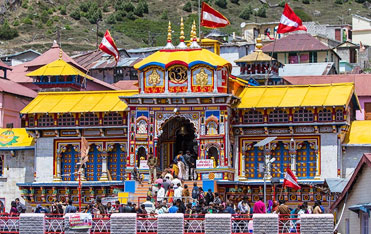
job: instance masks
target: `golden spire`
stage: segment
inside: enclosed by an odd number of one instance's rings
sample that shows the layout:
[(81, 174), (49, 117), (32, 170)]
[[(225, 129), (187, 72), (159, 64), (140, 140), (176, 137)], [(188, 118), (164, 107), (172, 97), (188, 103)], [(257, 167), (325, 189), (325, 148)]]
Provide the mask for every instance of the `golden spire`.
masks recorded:
[(193, 25), (192, 25), (190, 33), (190, 41), (194, 40), (193, 39), (194, 34), (194, 30)]
[(198, 45), (197, 41), (197, 38), (196, 25), (195, 21), (193, 21), (191, 32), (191, 43), (190, 48), (195, 49), (202, 48)]
[(181, 17), (180, 30), (180, 41), (183, 42), (184, 42), (185, 38), (184, 33), (184, 28), (183, 17)]
[(62, 49), (60, 47), (59, 52), (59, 59), (62, 59)]
[(193, 38), (192, 36), (193, 41), (197, 41), (197, 32), (195, 20), (193, 22), (192, 28), (193, 34)]
[(263, 51), (261, 49), (263, 46), (261, 42), (262, 42), (261, 35), (259, 35), (256, 39), (256, 51), (259, 51), (257, 52)]
[(171, 35), (172, 31), (171, 27), (171, 23), (169, 20), (168, 29), (167, 42), (171, 42), (172, 40), (172, 33)]

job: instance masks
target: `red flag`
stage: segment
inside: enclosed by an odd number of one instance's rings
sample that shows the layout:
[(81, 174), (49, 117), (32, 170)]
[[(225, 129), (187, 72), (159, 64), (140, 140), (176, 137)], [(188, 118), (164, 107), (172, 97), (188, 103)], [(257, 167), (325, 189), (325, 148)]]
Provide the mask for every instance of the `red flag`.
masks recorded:
[(297, 179), (294, 174), (289, 167), (288, 169), (287, 167), (286, 171), (283, 184), (283, 187), (288, 187), (293, 188), (297, 190), (301, 188), (302, 187), (298, 185), (297, 180)]
[(285, 7), (283, 13), (281, 17), (279, 26), (278, 27), (277, 33), (286, 33), (294, 31), (302, 30), (307, 31), (307, 29), (303, 24), (302, 26), (302, 21), (294, 12), (286, 2)]
[(80, 148), (81, 154), (81, 166), (87, 162), (88, 162), (89, 158), (88, 159), (89, 148), (89, 144), (85, 137), (82, 137), (81, 140), (81, 150)]
[(119, 52), (115, 44), (113, 39), (110, 34), (108, 30), (106, 30), (106, 32), (99, 47), (100, 50), (108, 54), (113, 56), (115, 58), (116, 62), (116, 64), (119, 59)]
[(230, 24), (229, 20), (219, 12), (204, 2), (202, 3), (201, 20), (201, 26), (207, 27), (210, 28), (219, 28), (224, 27)]

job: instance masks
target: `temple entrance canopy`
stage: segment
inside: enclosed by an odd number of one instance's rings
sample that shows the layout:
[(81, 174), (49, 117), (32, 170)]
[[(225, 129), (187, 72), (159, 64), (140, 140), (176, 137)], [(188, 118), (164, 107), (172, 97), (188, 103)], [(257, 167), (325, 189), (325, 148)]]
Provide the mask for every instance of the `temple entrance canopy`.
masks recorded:
[(162, 133), (159, 137), (157, 148), (157, 154), (160, 161), (160, 167), (162, 171), (165, 168), (169, 167), (176, 155), (181, 151), (185, 154), (187, 150), (193, 155), (198, 155), (198, 150), (197, 143), (194, 126), (192, 122), (184, 117), (176, 116), (162, 123), (161, 130)]

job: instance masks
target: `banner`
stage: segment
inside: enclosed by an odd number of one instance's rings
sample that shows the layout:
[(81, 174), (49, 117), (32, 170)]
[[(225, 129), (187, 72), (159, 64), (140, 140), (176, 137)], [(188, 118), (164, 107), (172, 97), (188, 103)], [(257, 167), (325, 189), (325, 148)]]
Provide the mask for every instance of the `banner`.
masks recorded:
[(211, 159), (203, 159), (201, 160), (196, 160), (196, 168), (201, 169), (205, 169), (214, 168), (213, 162), (215, 162)]
[(147, 164), (147, 160), (140, 160), (140, 163), (139, 168), (142, 169), (149, 169), (149, 166)]
[(92, 227), (92, 215), (89, 213), (77, 213), (75, 214), (71, 214), (69, 217), (69, 228), (72, 229), (88, 229)]

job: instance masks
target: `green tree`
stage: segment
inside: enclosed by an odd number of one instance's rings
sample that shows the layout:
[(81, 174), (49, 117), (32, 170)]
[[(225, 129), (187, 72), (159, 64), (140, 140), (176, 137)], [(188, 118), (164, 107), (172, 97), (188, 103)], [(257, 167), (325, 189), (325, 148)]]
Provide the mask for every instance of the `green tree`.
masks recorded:
[(143, 17), (144, 11), (143, 5), (142, 4), (138, 4), (134, 11), (134, 14), (140, 17)]
[(250, 5), (249, 7), (247, 7), (240, 13), (239, 17), (245, 20), (249, 20), (250, 18), (251, 13), (252, 15), (252, 10)]
[(146, 0), (140, 0), (139, 3), (141, 6), (142, 4), (143, 12), (146, 14), (150, 13), (149, 12), (148, 4)]
[(106, 22), (109, 24), (115, 24), (116, 22), (116, 15), (115, 14), (111, 14), (107, 17)]
[(168, 11), (166, 10), (164, 10), (161, 15), (161, 19), (166, 20), (168, 20)]
[(216, 0), (215, 3), (215, 4), (221, 8), (225, 8), (223, 9), (227, 8), (227, 1), (225, 0)]
[(80, 9), (78, 8), (74, 10), (70, 15), (73, 19), (78, 20), (80, 20), (81, 16), (80, 11)]
[(83, 1), (80, 5), (80, 10), (83, 12), (88, 12), (92, 3), (91, 1)]
[(10, 27), (8, 22), (6, 19), (0, 28), (0, 39), (3, 40), (10, 40), (18, 36), (18, 33), (16, 29)]
[(229, 0), (232, 2), (230, 3), (239, 4), (239, 0)]
[(303, 4), (310, 4), (310, 0), (302, 0)]
[(123, 4), (123, 10), (125, 10), (127, 12), (133, 12), (135, 8), (133, 4), (130, 2)]
[(308, 22), (313, 21), (312, 17), (303, 10), (304, 9), (299, 8), (295, 8), (293, 9), (296, 15), (304, 22)]
[(109, 12), (109, 8), (108, 10), (109, 6), (109, 2), (105, 2), (103, 6), (103, 12)]
[(265, 18), (267, 17), (266, 14), (266, 8), (267, 7), (263, 6), (261, 7), (260, 7), (256, 13), (257, 16)]
[(131, 20), (135, 20), (136, 19), (134, 14), (132, 13), (134, 12), (128, 12), (126, 16), (127, 18)]
[(115, 17), (116, 21), (123, 21), (125, 16), (126, 16), (126, 12), (122, 10), (121, 11), (117, 11), (115, 14)]
[(192, 12), (192, 6), (191, 2), (188, 1), (183, 7), (183, 10), (187, 12)]
[(65, 5), (61, 7), (60, 12), (61, 15), (66, 15), (67, 14), (67, 10)]
[(47, 11), (45, 10), (43, 11), (42, 12), (40, 18), (41, 22), (45, 24), (49, 19), (49, 15)]
[(99, 21), (102, 20), (102, 10), (98, 7), (97, 3), (94, 2), (90, 7), (87, 13), (87, 18), (91, 24), (95, 24)]

